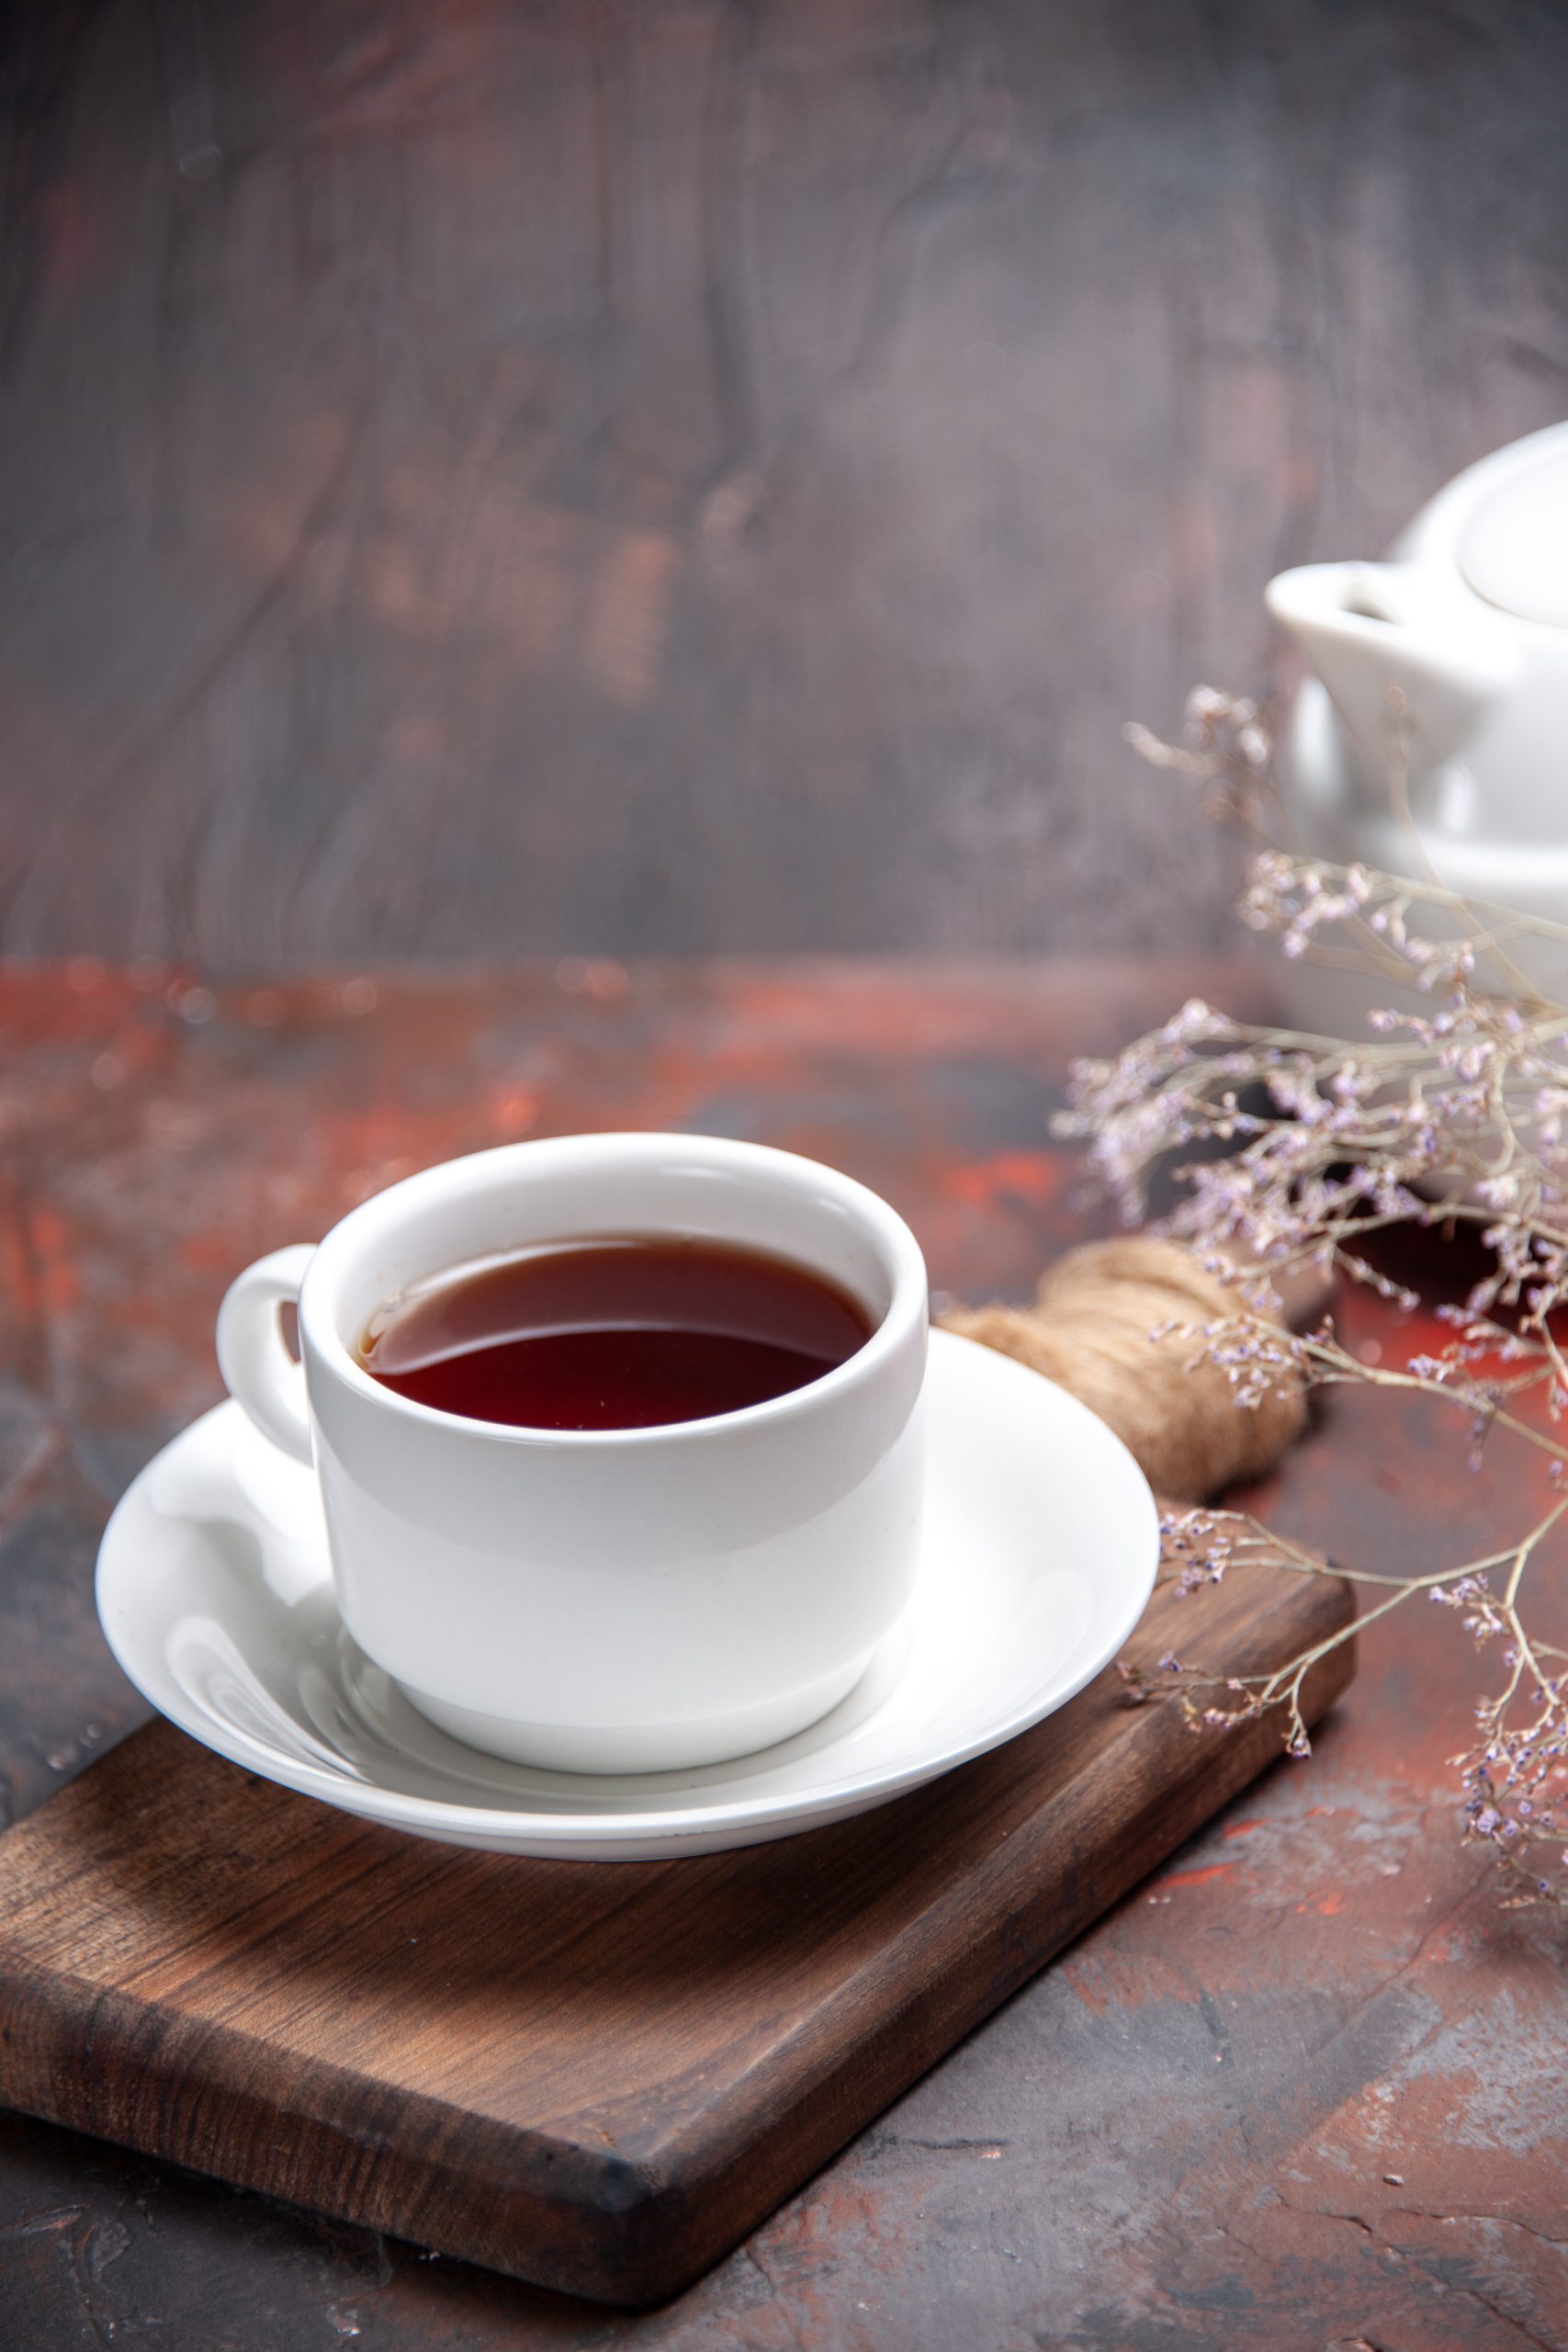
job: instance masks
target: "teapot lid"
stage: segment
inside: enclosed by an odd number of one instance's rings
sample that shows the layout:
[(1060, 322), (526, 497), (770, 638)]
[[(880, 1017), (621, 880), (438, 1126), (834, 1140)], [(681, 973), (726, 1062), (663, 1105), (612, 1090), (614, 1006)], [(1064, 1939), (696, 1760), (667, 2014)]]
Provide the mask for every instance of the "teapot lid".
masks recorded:
[(1513, 474), (1477, 508), (1462, 532), (1458, 549), (1460, 568), (1470, 587), (1488, 603), (1521, 619), (1568, 628), (1568, 453), (1560, 447), (1537, 463)]

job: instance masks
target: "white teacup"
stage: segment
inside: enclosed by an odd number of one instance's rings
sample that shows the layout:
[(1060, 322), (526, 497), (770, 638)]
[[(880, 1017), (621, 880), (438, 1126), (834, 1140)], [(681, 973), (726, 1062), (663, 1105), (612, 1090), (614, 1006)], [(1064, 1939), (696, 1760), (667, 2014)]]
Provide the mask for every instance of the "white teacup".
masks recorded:
[[(889, 1205), (850, 1178), (794, 1154), (736, 1141), (635, 1132), (526, 1142), (448, 1162), (396, 1184), (347, 1215), (319, 1245), (278, 1250), (238, 1277), (218, 1317), (218, 1353), (228, 1388), (268, 1437), (318, 1471), (342, 1618), (356, 1642), (430, 1721), (475, 1747), (536, 1765), (589, 1772), (654, 1770), (716, 1762), (791, 1736), (825, 1714), (853, 1687), (912, 1589), (922, 1490), (921, 1392), (929, 1321), (925, 1266), (912, 1233)], [(359, 1345), (375, 1310), (411, 1283), (489, 1254), (592, 1236), (673, 1233), (762, 1249), (830, 1278), (863, 1304), (874, 1329), (859, 1352), (807, 1386), (724, 1416), (662, 1427), (560, 1433), (466, 1419), (398, 1395), (365, 1370)], [(277, 1308), (297, 1297), (302, 1370), (284, 1345)]]

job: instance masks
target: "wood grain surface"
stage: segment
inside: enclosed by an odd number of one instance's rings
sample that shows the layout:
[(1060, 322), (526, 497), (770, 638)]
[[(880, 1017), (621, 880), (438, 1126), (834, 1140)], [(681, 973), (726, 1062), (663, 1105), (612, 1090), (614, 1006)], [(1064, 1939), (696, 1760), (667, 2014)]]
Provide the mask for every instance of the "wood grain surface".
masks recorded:
[[(558, 2290), (633, 2305), (660, 2301), (692, 2282), (910, 2083), (1277, 1756), (1271, 1721), (1198, 1737), (1170, 1707), (1132, 1705), (1111, 1668), (1055, 1717), (923, 1791), (832, 1827), (733, 1853), (650, 1864), (595, 1865), (458, 1852), (359, 1823), (226, 1764), (167, 1724), (138, 1732), (0, 1844), (0, 2102)], [(1131, 1649), (1148, 1667), (1178, 1637), (1247, 1673), (1282, 1664), (1348, 1621), (1352, 1597), (1342, 1581), (1260, 1570), (1194, 1600), (1158, 1592)], [(1306, 1704), (1315, 1718), (1354, 1669), (1348, 1644), (1321, 1662)]]
[(1224, 933), (1232, 875), (1213, 835), (1168, 824), (1169, 799), (1120, 741), (1126, 718), (1171, 729), (1197, 680), (1254, 687), (1269, 667), (1260, 589), (1283, 563), (1372, 553), (1459, 465), (1562, 413), (1568, 355), (1568, 19), (1539, 0), (993, 0), (971, 7), (898, 0), (17, 0), (6, 12), (0, 263), (0, 945), (179, 957), (241, 976), (310, 960), (770, 949), (1008, 951), (1212, 943)]

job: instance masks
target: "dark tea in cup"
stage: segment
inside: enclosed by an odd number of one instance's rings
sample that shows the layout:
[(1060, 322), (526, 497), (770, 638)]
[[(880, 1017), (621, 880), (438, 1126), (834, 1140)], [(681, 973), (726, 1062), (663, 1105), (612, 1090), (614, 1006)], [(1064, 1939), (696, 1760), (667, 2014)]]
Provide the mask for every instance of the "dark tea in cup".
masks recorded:
[(858, 1301), (820, 1274), (777, 1256), (701, 1238), (632, 1235), (575, 1240), (449, 1270), (406, 1291), (381, 1308), (364, 1337), (364, 1366), (389, 1389), (436, 1409), (471, 1419), (545, 1430), (608, 1430), (665, 1426), (736, 1412), (806, 1386), (855, 1355), (871, 1335), (871, 1319)]
[[(541, 1138), (474, 1154), (406, 1178), (357, 1205), (320, 1243), (271, 1251), (231, 1284), (218, 1320), (219, 1361), (235, 1402), (318, 1482), (345, 1634), (415, 1709), (448, 1736), (491, 1754), (554, 1771), (659, 1772), (721, 1762), (794, 1736), (844, 1699), (908, 1603), (918, 1574), (925, 1486), (922, 1402), (929, 1325), (927, 1274), (916, 1238), (890, 1205), (839, 1170), (784, 1151), (719, 1136), (623, 1133)], [(290, 1357), (278, 1310), (297, 1302), (300, 1363)]]

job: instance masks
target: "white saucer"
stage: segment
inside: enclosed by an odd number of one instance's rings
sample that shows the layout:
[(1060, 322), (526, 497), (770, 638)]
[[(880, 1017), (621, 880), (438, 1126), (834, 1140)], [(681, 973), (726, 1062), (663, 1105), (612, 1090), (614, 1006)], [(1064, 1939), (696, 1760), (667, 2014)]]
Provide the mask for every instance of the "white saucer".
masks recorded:
[(637, 1776), (568, 1775), (492, 1759), (451, 1739), (419, 1716), (344, 1630), (337, 1613), (313, 1476), (264, 1440), (231, 1401), (197, 1420), (143, 1470), (118, 1505), (105, 1533), (97, 1566), (98, 1611), (116, 1658), (146, 1698), (189, 1734), (243, 1767), (355, 1815), (436, 1840), (509, 1852), (583, 1860), (647, 1860), (760, 1843), (870, 1808), (1004, 1742), (1069, 1700), (1113, 1657), (1142, 1614), (1158, 1566), (1157, 1514), (1147, 1484), (1126, 1449), (1085, 1407), (1040, 1376), (975, 1343), (935, 1331), (930, 1359), (931, 1468), (922, 1565), (912, 1604), (855, 1690), (818, 1724), (775, 1747), (719, 1766)]

